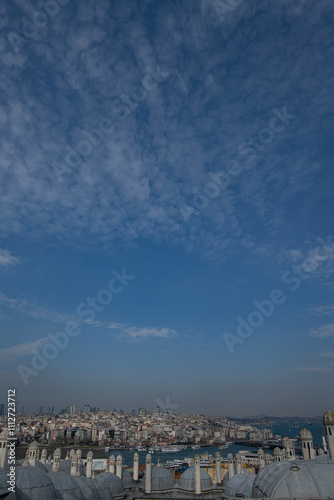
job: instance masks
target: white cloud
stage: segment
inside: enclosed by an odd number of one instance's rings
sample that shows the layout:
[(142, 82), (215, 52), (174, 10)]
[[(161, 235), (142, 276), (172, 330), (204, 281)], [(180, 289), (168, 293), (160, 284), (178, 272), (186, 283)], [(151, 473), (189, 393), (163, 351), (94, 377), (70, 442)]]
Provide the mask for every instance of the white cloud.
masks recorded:
[(313, 337), (323, 339), (327, 338), (334, 337), (334, 323), (329, 323), (331, 324), (324, 325), (313, 329), (309, 331), (309, 335)]
[(56, 311), (52, 311), (39, 305), (35, 302), (29, 301), (25, 299), (19, 298), (12, 298), (1, 292), (0, 293), (0, 305), (2, 305), (18, 312), (32, 317), (46, 320), (50, 321), (54, 323), (64, 324), (75, 319), (75, 317), (68, 314), (62, 313)]
[(4, 249), (0, 249), (0, 266), (2, 266), (6, 267), (10, 265), (14, 265), (22, 263), (20, 262), (22, 261), (18, 258), (12, 255), (9, 251)]
[(313, 307), (308, 310), (309, 312), (318, 316), (322, 316), (332, 314), (334, 314), (334, 305), (329, 305), (325, 306), (317, 306)]
[(31, 349), (37, 349), (43, 345), (48, 341), (50, 341), (49, 337), (45, 337), (28, 343), (24, 343), (18, 344), (8, 348), (4, 348), (0, 349), (0, 361), (3, 362), (10, 361), (17, 358), (23, 357), (31, 353)]
[(116, 333), (109, 334), (113, 337), (118, 340), (122, 340), (128, 342), (137, 342), (151, 339), (155, 338), (166, 339), (170, 339), (174, 338), (178, 335), (176, 331), (172, 329), (166, 328), (144, 327), (138, 327), (113, 323), (107, 326), (108, 329), (116, 330)]

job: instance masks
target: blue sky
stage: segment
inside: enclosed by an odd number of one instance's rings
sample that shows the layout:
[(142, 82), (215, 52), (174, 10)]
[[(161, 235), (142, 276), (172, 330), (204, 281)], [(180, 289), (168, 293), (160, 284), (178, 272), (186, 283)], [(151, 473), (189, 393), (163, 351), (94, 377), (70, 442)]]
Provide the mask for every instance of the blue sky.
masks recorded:
[[(266, 414), (281, 415), (319, 415), (331, 406), (334, 359), (334, 338), (333, 123), (333, 6), (330, 0), (279, 2), (241, 0), (97, 1), (53, 0), (37, 7), (34, 2), (14, 0), (1, 2), (1, 64), (0, 239), (1, 399), (5, 403), (7, 389), (13, 385), (18, 391), (18, 404), (27, 410), (87, 403), (109, 409), (154, 408), (157, 399), (171, 401), (178, 411), (228, 415)], [(62, 338), (65, 345), (58, 347), (54, 339)]]

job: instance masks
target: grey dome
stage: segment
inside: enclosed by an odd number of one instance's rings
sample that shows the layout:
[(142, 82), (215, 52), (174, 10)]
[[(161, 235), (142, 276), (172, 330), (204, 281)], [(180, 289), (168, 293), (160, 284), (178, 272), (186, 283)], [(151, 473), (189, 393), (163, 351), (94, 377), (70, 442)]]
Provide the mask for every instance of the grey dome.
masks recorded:
[[(194, 467), (191, 467), (182, 474), (178, 484), (179, 484), (179, 487), (188, 491), (195, 491), (195, 474)], [(213, 484), (209, 474), (202, 469), (200, 469), (201, 489), (202, 491), (210, 489), (213, 487)]]
[(130, 488), (133, 484), (133, 482), (132, 477), (130, 473), (126, 468), (122, 467), (122, 475), (121, 480), (124, 486), (124, 488)]
[[(83, 500), (107, 500), (111, 498), (110, 492), (109, 488), (105, 485), (101, 484), (98, 491), (95, 484), (95, 480), (86, 478), (85, 476), (77, 476), (73, 478), (79, 487), (82, 494)], [(102, 496), (106, 491), (106, 489), (109, 496)]]
[[(35, 466), (39, 468), (45, 472), (48, 472), (48, 468), (42, 462), (38, 460), (36, 460), (36, 462)], [(16, 466), (22, 466), (23, 463), (25, 459), (21, 459), (16, 461)]]
[[(71, 467), (71, 460), (67, 459), (61, 459), (60, 462), (59, 466), (59, 470), (66, 473), (66, 474), (70, 475)], [(85, 468), (81, 463), (78, 468), (80, 475), (85, 475)], [(52, 469), (52, 465), (47, 468), (50, 468), (50, 472)]]
[(104, 472), (98, 475), (97, 474), (95, 482), (96, 480), (97, 489), (99, 489), (99, 485), (102, 483), (108, 484), (107, 485), (112, 494), (114, 498), (125, 496), (126, 492), (125, 491), (124, 486), (120, 478), (116, 475), (112, 473), (108, 472)]
[(314, 460), (292, 461), (277, 462), (266, 467), (259, 472), (254, 482), (252, 496), (255, 498), (261, 498), (265, 497), (270, 498), (303, 498), (307, 499), (311, 498), (332, 497), (334, 490), (334, 461), (319, 462)]
[[(9, 485), (7, 483), (8, 478), (6, 470), (2, 468), (0, 468), (0, 494), (5, 494), (3, 493), (8, 492), (8, 487)], [(11, 493), (5, 498), (8, 500), (15, 500), (15, 495), (13, 492), (9, 492)]]
[(322, 453), (324, 454), (319, 455), (314, 458), (315, 461), (320, 462), (326, 462), (331, 461), (330, 455)]
[(223, 483), (222, 481), (223, 486), (225, 486), (229, 480), (229, 474), (227, 471), (223, 478)]
[(48, 475), (54, 485), (56, 492), (56, 498), (60, 500), (84, 500), (80, 489), (74, 478), (62, 471), (56, 472), (49, 472)]
[[(175, 484), (172, 474), (166, 468), (159, 466), (153, 466), (151, 473), (151, 487), (152, 491), (158, 491), (167, 490), (173, 488)], [(146, 473), (141, 481), (141, 487), (145, 488), (146, 482)]]
[(39, 468), (34, 466), (21, 466), (16, 469), (16, 488), (17, 486), (16, 497), (19, 500), (54, 500), (57, 498), (56, 491), (52, 482), (46, 473)]
[(256, 476), (246, 473), (248, 474), (238, 474), (232, 477), (227, 483), (223, 494), (231, 498), (242, 494), (246, 498), (250, 498), (252, 495), (252, 490), (254, 481)]

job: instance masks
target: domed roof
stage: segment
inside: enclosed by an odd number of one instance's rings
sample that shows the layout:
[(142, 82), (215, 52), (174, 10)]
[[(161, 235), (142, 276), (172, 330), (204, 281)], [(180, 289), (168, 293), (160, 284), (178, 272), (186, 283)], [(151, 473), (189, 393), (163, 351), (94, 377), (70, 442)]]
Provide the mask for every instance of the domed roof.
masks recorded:
[(224, 495), (231, 497), (235, 497), (239, 495), (243, 494), (244, 498), (251, 498), (252, 494), (252, 490), (254, 481), (256, 476), (252, 475), (248, 473), (242, 474), (238, 474), (232, 477), (227, 483), (224, 491)]
[(82, 494), (83, 500), (108, 500), (112, 497), (108, 486), (103, 483), (101, 483), (98, 491), (97, 489), (95, 480), (86, 478), (85, 476), (75, 476), (73, 478), (79, 487)]
[[(35, 466), (39, 468), (45, 472), (48, 472), (48, 470), (47, 466), (42, 463), (41, 461), (37, 460)], [(19, 459), (21, 460), (16, 460), (16, 466), (22, 466), (23, 463), (25, 459)]]
[[(70, 475), (71, 467), (71, 460), (67, 459), (62, 459), (61, 461), (60, 459), (59, 470), (63, 472), (64, 472), (69, 475)], [(85, 466), (82, 464), (80, 464), (79, 467), (79, 471), (80, 475), (85, 475)], [(51, 466), (47, 464), (47, 468), (49, 468), (50, 472), (52, 469), (52, 464)]]
[(18, 498), (27, 498), (37, 500), (54, 500), (57, 498), (56, 491), (52, 482), (47, 473), (46, 473), (39, 468), (34, 466), (21, 466), (16, 469), (16, 482)]
[(312, 439), (312, 433), (307, 429), (305, 428), (300, 431), (300, 438), (303, 439), (303, 438)]
[(334, 424), (334, 412), (332, 411), (327, 411), (323, 416), (323, 422), (326, 423), (330, 423)]
[(278, 462), (269, 465), (260, 471), (256, 477), (254, 482), (252, 494), (253, 498), (303, 498), (307, 499), (311, 498), (332, 497), (334, 490), (334, 461), (326, 462), (320, 462), (312, 460), (296, 461), (290, 461)]
[(48, 475), (55, 487), (57, 494), (57, 499), (64, 500), (84, 500), (80, 489), (74, 478), (62, 471), (56, 472), (49, 472)]
[[(8, 486), (9, 486), (7, 482), (8, 478), (6, 470), (2, 468), (0, 468), (0, 494), (3, 494), (8, 492)], [(13, 492), (9, 492), (11, 493), (6, 497), (6, 500), (15, 500), (15, 495)]]
[[(159, 466), (153, 466), (151, 474), (151, 487), (152, 491), (158, 491), (167, 490), (173, 488), (175, 484), (173, 477), (169, 470), (163, 467)], [(141, 487), (145, 488), (146, 484), (146, 473), (141, 481)]]
[[(195, 472), (194, 467), (191, 467), (182, 474), (178, 484), (180, 488), (184, 489), (188, 491), (195, 491)], [(209, 474), (202, 469), (200, 469), (201, 489), (203, 491), (212, 488), (213, 484)]]
[(121, 480), (124, 486), (124, 488), (130, 488), (133, 484), (133, 482), (132, 477), (130, 473), (126, 468), (122, 467), (122, 475)]
[(107, 484), (114, 498), (115, 497), (121, 497), (125, 496), (125, 491), (124, 486), (120, 478), (116, 475), (110, 472), (104, 472), (102, 473), (97, 475), (95, 480), (97, 485), (98, 490), (101, 483), (103, 483)]

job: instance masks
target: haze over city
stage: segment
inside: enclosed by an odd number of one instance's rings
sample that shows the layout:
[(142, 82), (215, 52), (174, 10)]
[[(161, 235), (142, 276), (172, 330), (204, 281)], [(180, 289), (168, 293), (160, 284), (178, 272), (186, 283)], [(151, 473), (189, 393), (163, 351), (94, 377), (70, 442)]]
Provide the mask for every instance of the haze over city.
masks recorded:
[(1, 79), (0, 236), (1, 404), (6, 402), (8, 387), (17, 388), (17, 406), (34, 413), (38, 408), (92, 405), (107, 410), (145, 407), (151, 411), (161, 401), (177, 413), (236, 416), (257, 415), (295, 416), (322, 415), (331, 405), (334, 363), (334, 338), (333, 125), (333, 5), (329, 0), (301, 2), (241, 0), (224, 12), (216, 1), (171, 0), (167, 2), (125, 0), (63, 1), (52, 11), (32, 3), (15, 0), (1, 4)]

